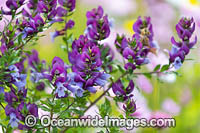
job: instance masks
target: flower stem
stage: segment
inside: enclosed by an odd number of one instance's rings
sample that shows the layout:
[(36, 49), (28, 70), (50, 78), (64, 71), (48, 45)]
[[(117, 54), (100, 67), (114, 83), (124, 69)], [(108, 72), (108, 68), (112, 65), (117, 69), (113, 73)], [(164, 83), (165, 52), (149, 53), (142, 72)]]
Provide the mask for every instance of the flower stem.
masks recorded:
[(5, 111), (5, 108), (1, 102), (0, 105)]

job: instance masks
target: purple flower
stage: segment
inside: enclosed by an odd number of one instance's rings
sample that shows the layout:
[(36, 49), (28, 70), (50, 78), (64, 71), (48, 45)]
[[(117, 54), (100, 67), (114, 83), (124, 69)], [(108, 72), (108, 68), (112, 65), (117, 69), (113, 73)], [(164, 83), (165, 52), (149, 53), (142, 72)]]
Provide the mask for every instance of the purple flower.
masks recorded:
[(38, 83), (40, 79), (43, 79), (44, 77), (42, 73), (34, 72), (32, 72), (31, 75), (31, 81), (35, 83)]
[(128, 69), (135, 70), (136, 68), (136, 66), (132, 63), (126, 63), (124, 67), (126, 70), (130, 70)]
[[(86, 15), (88, 19), (87, 25), (88, 25), (91, 23), (89, 22), (94, 20), (92, 19), (97, 19), (97, 20), (102, 18), (104, 13), (103, 9), (100, 5), (96, 10), (95, 8), (90, 11), (88, 11)], [(92, 20), (89, 20), (90, 19)]]
[(0, 47), (1, 53), (3, 54), (7, 51), (7, 47), (5, 43), (2, 43)]
[(35, 31), (32, 27), (25, 27), (23, 31), (22, 32), (23, 36), (21, 37), (24, 39), (28, 36), (33, 34)]
[(48, 8), (46, 4), (42, 1), (39, 1), (37, 4), (37, 11), (40, 13), (48, 13)]
[(101, 6), (99, 6), (98, 9), (92, 9), (92, 11), (88, 11), (86, 15), (87, 17), (87, 28), (86, 35), (87, 33), (89, 37), (93, 40), (103, 40), (107, 38), (110, 34), (110, 28), (108, 18), (107, 16), (103, 16), (103, 10)]
[(112, 89), (115, 95), (119, 96), (126, 95), (126, 93), (124, 89), (124, 87), (121, 81), (122, 80), (118, 80), (117, 82), (112, 85)]
[(124, 66), (125, 69), (128, 70), (132, 71), (141, 66), (142, 65), (149, 64), (150, 61), (149, 60), (147, 56), (149, 53), (150, 52), (156, 54), (156, 48), (159, 46), (156, 46), (154, 41), (153, 40), (153, 35), (154, 35), (150, 17), (144, 17), (144, 19), (143, 19), (140, 17), (139, 16), (137, 20), (133, 25), (133, 29), (135, 33), (132, 38), (128, 38), (128, 40), (124, 35), (120, 36), (118, 34), (115, 41), (115, 45), (117, 49), (124, 58), (128, 61)]
[(65, 8), (59, 7), (57, 9), (57, 14), (59, 17), (63, 17), (67, 14), (67, 10), (63, 9)]
[(123, 56), (127, 59), (134, 59), (135, 55), (133, 51), (133, 50), (128, 47), (126, 47), (123, 51)]
[(64, 7), (65, 7), (69, 10), (68, 11), (72, 12), (75, 8), (76, 0), (58, 0), (58, 3)]
[(57, 10), (58, 9), (54, 8), (52, 10), (48, 15), (48, 19), (50, 19), (50, 20), (54, 18), (57, 14)]
[(134, 23), (133, 27), (133, 31), (137, 34), (141, 34), (145, 31), (146, 32), (147, 30), (148, 34), (147, 36), (149, 39), (149, 41), (152, 41), (153, 39), (153, 35), (154, 35), (152, 26), (151, 22), (151, 18), (149, 17), (144, 17), (144, 19), (143, 21), (141, 17), (138, 17), (137, 21)]
[(92, 93), (96, 93), (97, 91), (95, 87), (91, 86), (90, 86), (85, 89)]
[(30, 102), (27, 106), (27, 108), (30, 114), (36, 116), (34, 117), (38, 117), (38, 108), (36, 104), (30, 104)]
[(26, 17), (30, 17), (31, 16), (28, 11), (25, 11), (27, 10), (23, 8), (22, 11), (22, 15)]
[(183, 18), (185, 17), (181, 18), (179, 22), (176, 26), (176, 30), (178, 34), (179, 38), (181, 38), (183, 41), (188, 40), (189, 40), (191, 36), (195, 29), (195, 24), (193, 18), (189, 19), (191, 18)]
[(123, 105), (123, 107), (126, 112), (133, 113), (136, 111), (136, 106), (135, 101), (131, 100), (128, 100), (126, 103), (126, 105)]
[(37, 26), (43, 25), (44, 24), (44, 20), (43, 19), (40, 15), (41, 14), (37, 14), (34, 18), (35, 24)]
[(75, 23), (74, 22), (73, 20), (69, 20), (66, 24), (64, 29), (67, 30), (68, 29), (72, 29), (73, 28)]
[(51, 32), (50, 34), (51, 38), (51, 41), (54, 42), (54, 39), (58, 36), (63, 35), (65, 35), (60, 33), (62, 32), (56, 31), (55, 32)]
[(4, 94), (5, 97), (5, 101), (10, 105), (12, 105), (12, 103), (18, 101), (18, 99), (16, 95), (13, 91), (9, 92), (5, 92), (5, 96)]
[(123, 53), (123, 51), (127, 46), (128, 48), (128, 41), (125, 36), (120, 37), (117, 33), (117, 37), (115, 41), (115, 45), (117, 49), (120, 53)]
[(45, 83), (44, 82), (40, 82), (36, 87), (37, 90), (41, 91), (45, 89)]
[(119, 97), (122, 97), (122, 99), (120, 100), (127, 101), (127, 99), (131, 98), (133, 95), (131, 94), (134, 89), (134, 84), (132, 80), (130, 81), (128, 86), (125, 88), (121, 81), (122, 80), (118, 80), (118, 81), (112, 84), (112, 89), (115, 95)]
[(27, 75), (25, 74), (21, 74), (20, 75), (19, 70), (15, 65), (11, 65), (10, 67), (9, 65), (9, 70), (11, 71), (15, 71), (10, 74), (12, 78), (12, 82), (17, 88), (18, 86), (18, 91), (22, 90), (25, 86), (26, 84), (26, 79)]
[(6, 1), (6, 5), (9, 9), (13, 10), (16, 10), (18, 7), (18, 5), (16, 0), (8, 0)]
[(53, 76), (57, 75), (58, 76), (62, 76), (66, 77), (67, 73), (66, 70), (65, 65), (62, 59), (58, 57), (54, 57), (53, 62), (52, 60), (52, 64), (51, 75)]
[(176, 26), (176, 30), (178, 35), (181, 40), (182, 41), (177, 42), (174, 38), (174, 37), (171, 38), (172, 46), (172, 48), (170, 52), (169, 53), (170, 59), (170, 63), (172, 63), (175, 68), (175, 69), (179, 69), (182, 65), (183, 61), (184, 63), (185, 57), (188, 53), (189, 55), (190, 50), (197, 42), (197, 38), (195, 35), (195, 39), (192, 43), (190, 40), (191, 37), (195, 29), (195, 24), (193, 18), (189, 19), (190, 18), (183, 18), (185, 17), (181, 18), (179, 22)]
[(126, 93), (129, 94), (134, 90), (134, 83), (132, 79), (129, 83), (129, 84), (126, 89)]
[(5, 108), (5, 112), (7, 116), (10, 116), (11, 112), (12, 113), (16, 114), (17, 112), (14, 108), (9, 105), (8, 104)]

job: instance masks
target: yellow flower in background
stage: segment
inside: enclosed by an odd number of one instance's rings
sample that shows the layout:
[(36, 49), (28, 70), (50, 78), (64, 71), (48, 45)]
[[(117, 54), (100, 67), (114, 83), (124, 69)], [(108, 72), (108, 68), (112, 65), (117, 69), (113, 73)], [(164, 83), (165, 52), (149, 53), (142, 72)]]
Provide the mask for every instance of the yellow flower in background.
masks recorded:
[(200, 5), (200, 1), (198, 0), (189, 0), (189, 2), (193, 5)]
[(133, 28), (132, 28), (134, 23), (136, 20), (135, 18), (134, 20), (130, 20), (126, 21), (125, 20), (124, 27), (130, 34), (134, 34)]

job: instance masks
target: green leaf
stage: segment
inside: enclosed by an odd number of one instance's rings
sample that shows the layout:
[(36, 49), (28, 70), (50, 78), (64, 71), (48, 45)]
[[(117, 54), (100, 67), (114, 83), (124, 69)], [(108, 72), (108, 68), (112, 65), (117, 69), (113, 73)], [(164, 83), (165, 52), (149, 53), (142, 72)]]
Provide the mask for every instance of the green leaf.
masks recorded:
[(103, 119), (106, 115), (110, 115), (112, 111), (112, 109), (110, 101), (106, 98), (105, 97), (105, 101), (103, 105), (102, 103), (99, 107), (99, 110), (100, 114), (102, 117)]
[(105, 47), (107, 48), (102, 49), (101, 53), (101, 57), (104, 58), (105, 58), (107, 53), (108, 53), (109, 49), (109, 47)]
[(160, 73), (161, 72), (163, 72), (169, 69), (169, 65), (166, 65), (162, 66)]
[(161, 65), (159, 63), (154, 69), (153, 71), (158, 71), (160, 69)]
[(50, 113), (51, 109), (47, 107), (42, 105), (38, 105), (39, 107), (40, 108), (45, 111), (49, 111)]
[(71, 111), (75, 112), (75, 113), (80, 115), (81, 117), (83, 114), (83, 112), (77, 109), (71, 109)]
[(118, 68), (121, 73), (124, 73), (126, 71), (119, 65), (117, 65)]
[(150, 79), (152, 76), (150, 73), (144, 73), (144, 77), (145, 76)]

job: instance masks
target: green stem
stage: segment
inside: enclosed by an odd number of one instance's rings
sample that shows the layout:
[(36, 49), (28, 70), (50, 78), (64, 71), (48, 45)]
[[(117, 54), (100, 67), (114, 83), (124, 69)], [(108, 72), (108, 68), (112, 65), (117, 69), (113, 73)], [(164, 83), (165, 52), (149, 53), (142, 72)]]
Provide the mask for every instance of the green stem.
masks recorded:
[[(50, 114), (50, 120), (52, 120), (53, 116), (53, 108), (55, 107), (52, 106)], [(52, 92), (53, 97), (52, 102), (53, 104), (56, 96), (54, 93), (55, 88)], [(51, 127), (50, 125), (48, 129), (49, 131), (49, 133), (50, 133)]]
[(72, 106), (73, 106), (74, 102), (75, 104), (75, 99), (65, 110), (61, 112), (61, 113), (57, 118), (57, 119), (61, 117), (60, 116)]
[(5, 111), (5, 108), (1, 102), (0, 105)]

